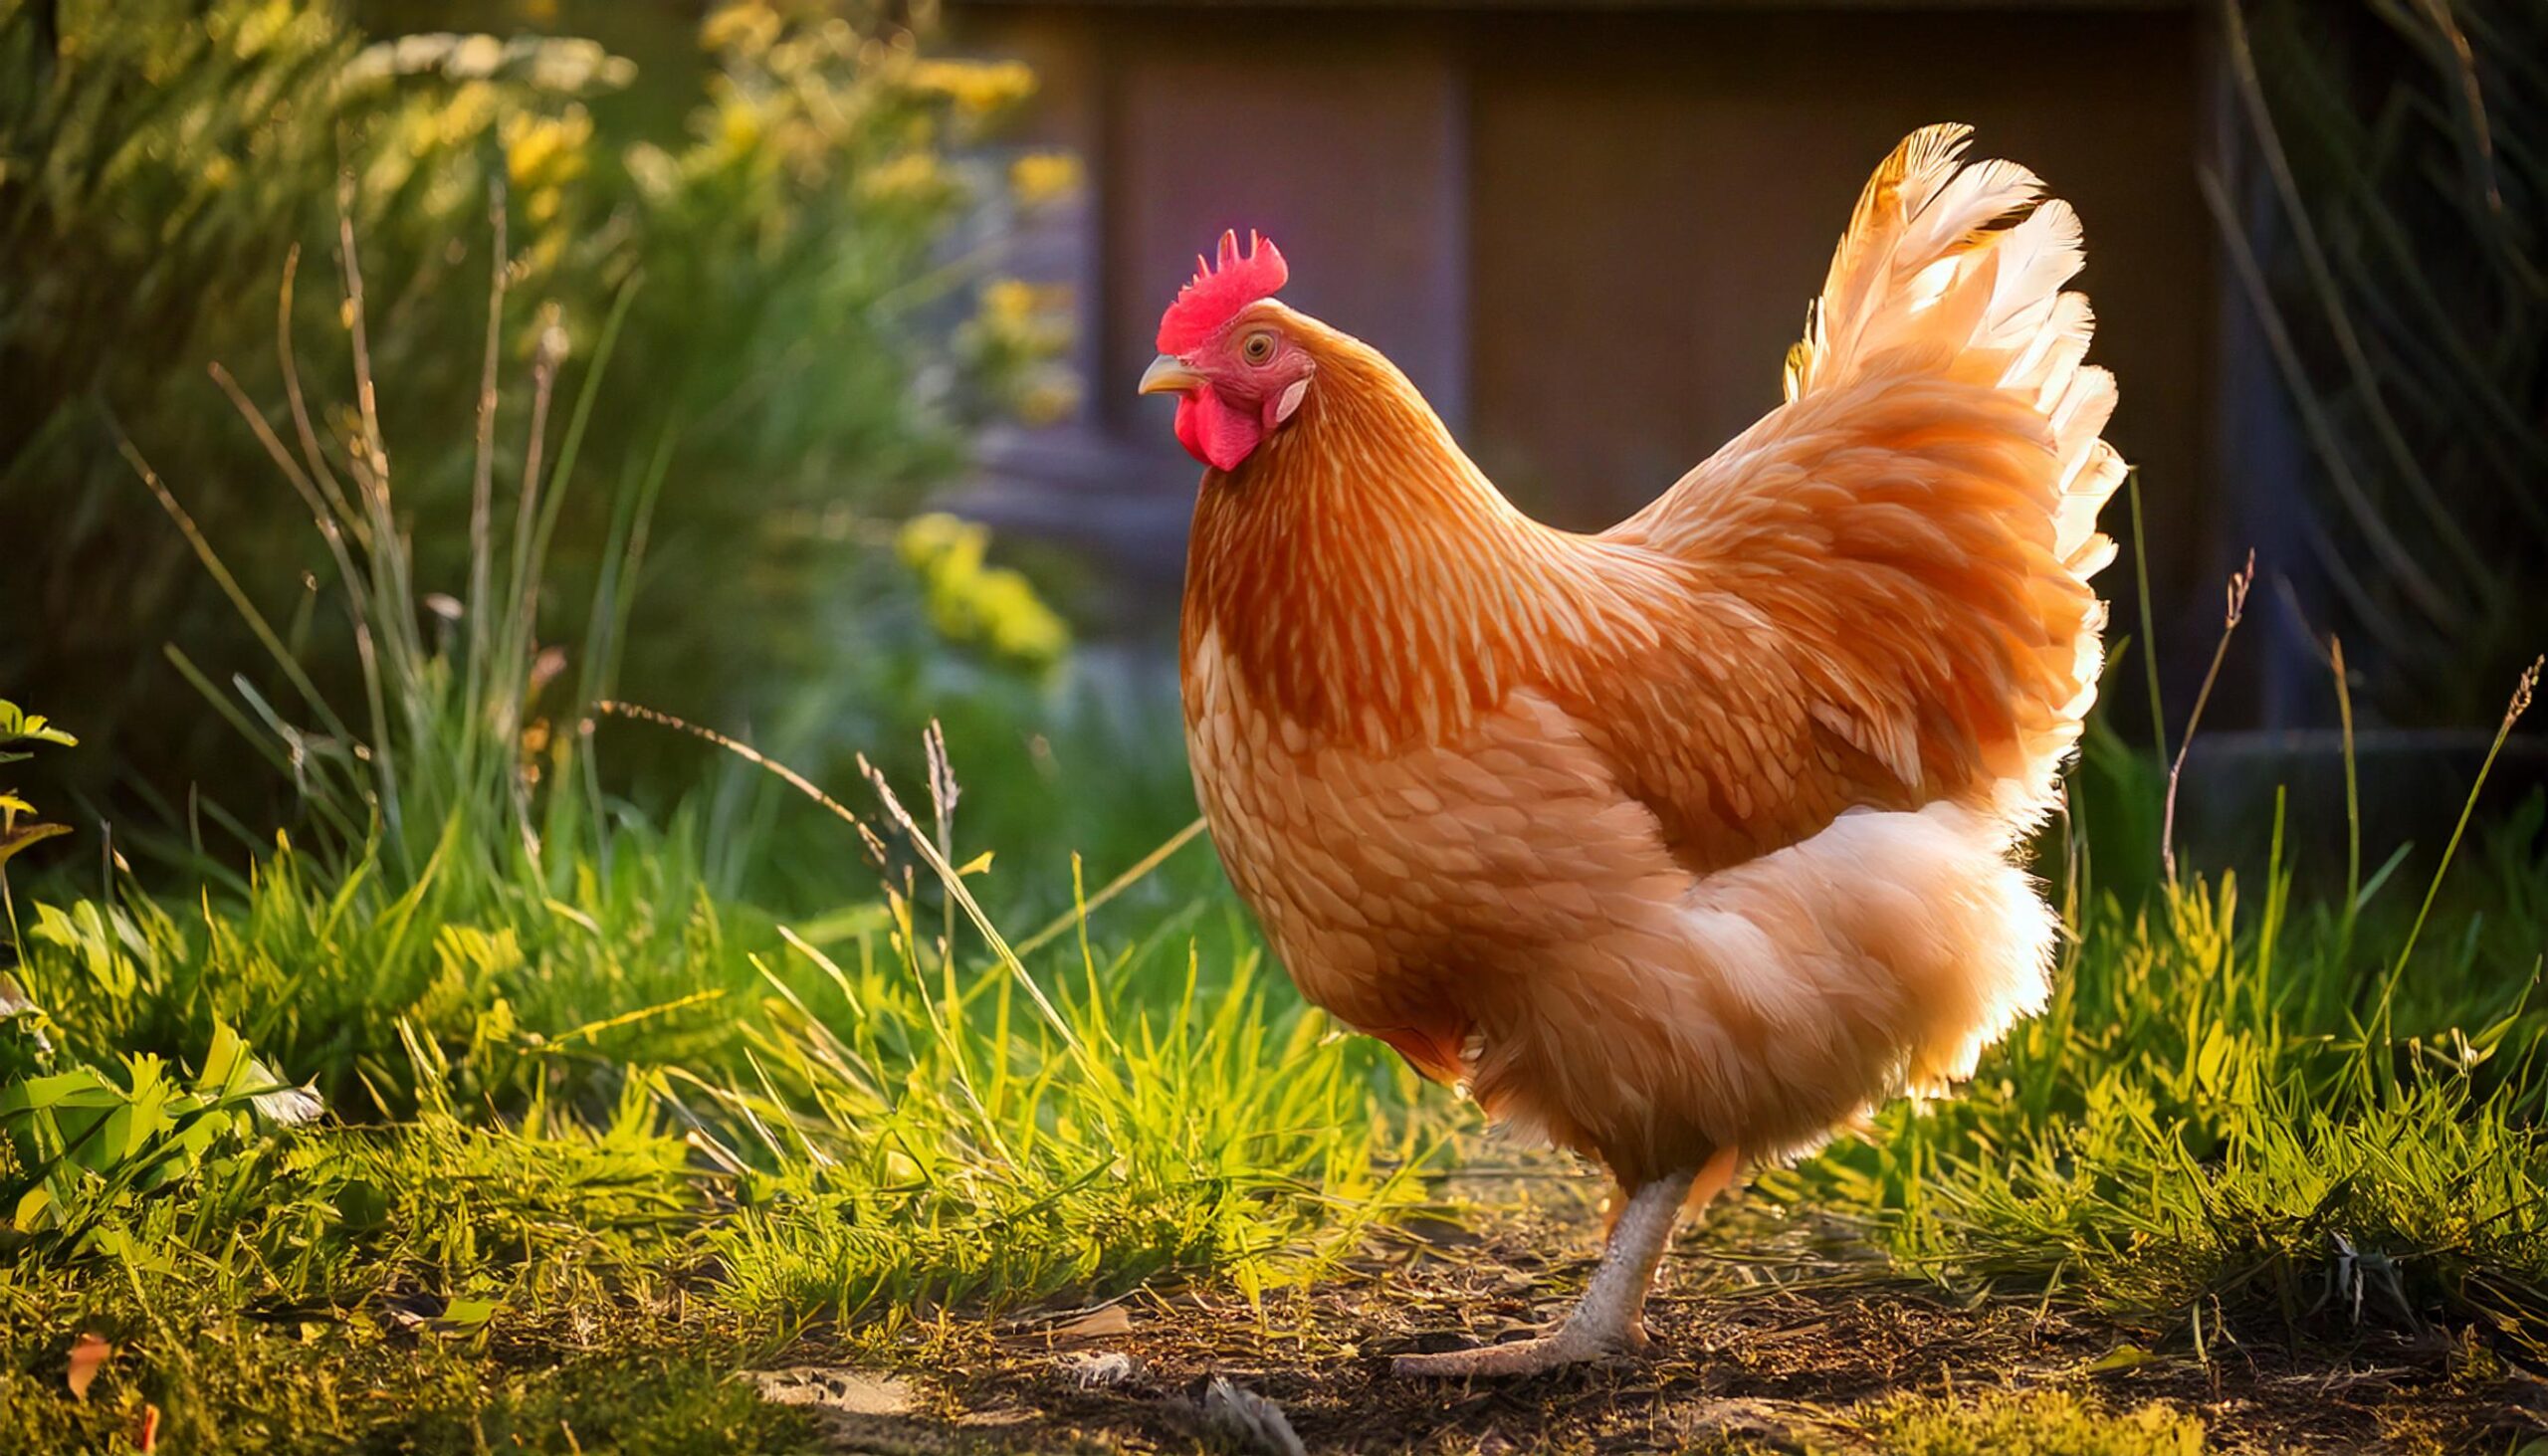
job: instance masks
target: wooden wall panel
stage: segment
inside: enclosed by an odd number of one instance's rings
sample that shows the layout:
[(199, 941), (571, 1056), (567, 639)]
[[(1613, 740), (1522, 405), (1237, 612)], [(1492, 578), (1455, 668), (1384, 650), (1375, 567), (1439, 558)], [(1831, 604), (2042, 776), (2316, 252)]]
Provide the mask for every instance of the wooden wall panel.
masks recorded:
[(1866, 173), (1907, 129), (1932, 120), (1977, 124), (1977, 152), (2020, 159), (2081, 210), (2091, 259), (2082, 281), (2100, 311), (2097, 358), (2116, 370), (2124, 386), (2113, 438), (2143, 469), (2152, 498), (2200, 512), (2206, 501), (2211, 246), (2194, 179), (2198, 111), (2191, 19), (2180, 16), (1743, 14), (1493, 19), (1478, 27), (1472, 161), (1474, 448), (1504, 485), (1556, 520), (1594, 526), (1629, 511), (1778, 401), (1780, 368)]
[(1216, 22), (1195, 29), (1222, 31), (1227, 49), (1187, 44), (1184, 30), (1139, 32), (1117, 51), (1105, 175), (1109, 273), (1105, 353), (1115, 377), (1132, 380), (1149, 361), (1159, 313), (1220, 231), (1258, 229), (1277, 240), (1293, 268), (1286, 301), (1370, 338), (1454, 410), (1465, 386), (1464, 140), (1457, 125), (1457, 77), (1438, 37), (1400, 34), (1350, 47), (1262, 33), (1234, 36)]
[(1161, 310), (1219, 229), (1258, 227), (1280, 240), (1294, 267), (1288, 301), (1380, 346), (1411, 373), (1498, 482), (1545, 520), (1591, 528), (1624, 516), (1778, 400), (1779, 367), (1866, 173), (1902, 133), (1929, 120), (1975, 122), (1980, 150), (2025, 161), (2083, 213), (2101, 329), (2095, 356), (2120, 375), (2123, 402), (2111, 434), (2142, 472), (2155, 523), (2154, 586), (2163, 600), (2206, 599), (2229, 517), (2215, 461), (2214, 331), (2221, 317), (2211, 230), (2193, 181), (2207, 131), (2202, 20), (2194, 10), (1613, 9), (1570, 12), (1418, 7), (1055, 5), (969, 2), (956, 5), (959, 34), (984, 51), (1022, 54), (1052, 69), (1052, 138), (1086, 152), (1094, 190), (1062, 275), (1081, 278), (1089, 408), (1076, 426), (1004, 445), (981, 503), (1004, 519), (1098, 544), (1120, 536), (1119, 569), (1168, 589), (1195, 471), (1169, 440), (1168, 402), (1131, 397)]

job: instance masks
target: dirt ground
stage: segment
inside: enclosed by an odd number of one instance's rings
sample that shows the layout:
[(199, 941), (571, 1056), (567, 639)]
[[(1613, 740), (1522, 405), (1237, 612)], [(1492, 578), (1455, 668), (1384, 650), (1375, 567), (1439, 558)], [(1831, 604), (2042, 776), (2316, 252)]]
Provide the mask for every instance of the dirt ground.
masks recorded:
[(1335, 1281), (1267, 1297), (1260, 1311), (1230, 1292), (1146, 1293), (1110, 1306), (930, 1330), (895, 1372), (827, 1362), (817, 1343), (799, 1367), (756, 1375), (769, 1397), (814, 1405), (839, 1449), (852, 1452), (1187, 1451), (1485, 1453), (1882, 1449), (1866, 1428), (1873, 1403), (1909, 1394), (1969, 1401), (1999, 1390), (2067, 1390), (2123, 1411), (2157, 1400), (2200, 1418), (2214, 1452), (2511, 1451), (2548, 1434), (2548, 1388), (2438, 1338), (2419, 1344), (2368, 1333), (2337, 1349), (2215, 1339), (2208, 1362), (2175, 1341), (2058, 1312), (2039, 1298), (1959, 1301), (1889, 1274), (1840, 1228), (1750, 1209), (1683, 1238), (1648, 1310), (1651, 1350), (1620, 1363), (1504, 1382), (1420, 1382), (1391, 1377), (1388, 1356), (1513, 1338), (1560, 1314), (1591, 1269), (1599, 1225), (1590, 1206), (1561, 1190), (1553, 1204), (1396, 1231)]

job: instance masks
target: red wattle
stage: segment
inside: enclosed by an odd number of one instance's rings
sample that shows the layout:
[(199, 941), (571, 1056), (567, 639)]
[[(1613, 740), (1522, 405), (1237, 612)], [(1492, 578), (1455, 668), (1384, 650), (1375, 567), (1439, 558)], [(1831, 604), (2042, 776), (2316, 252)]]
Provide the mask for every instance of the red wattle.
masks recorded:
[(1226, 472), (1235, 470), (1261, 442), (1264, 428), (1255, 414), (1234, 409), (1221, 401), (1207, 383), (1179, 396), (1173, 428), (1179, 444), (1195, 459)]
[(1194, 391), (1177, 395), (1173, 426), (1174, 436), (1181, 447), (1199, 462), (1208, 463), (1198, 439), (1196, 423), (1196, 397)]

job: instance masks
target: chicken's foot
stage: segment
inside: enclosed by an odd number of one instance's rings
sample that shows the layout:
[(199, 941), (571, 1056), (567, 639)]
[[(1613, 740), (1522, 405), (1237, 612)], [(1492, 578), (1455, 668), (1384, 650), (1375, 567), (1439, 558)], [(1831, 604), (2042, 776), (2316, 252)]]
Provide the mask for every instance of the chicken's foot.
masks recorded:
[(1441, 1378), (1526, 1375), (1573, 1363), (1605, 1359), (1641, 1349), (1647, 1342), (1641, 1312), (1657, 1266), (1696, 1182), (1706, 1176), (1711, 1195), (1729, 1179), (1735, 1161), (1729, 1150), (1705, 1167), (1667, 1175), (1636, 1188), (1614, 1222), (1602, 1257), (1578, 1305), (1553, 1332), (1527, 1340), (1461, 1351), (1396, 1356), (1391, 1367), (1396, 1375)]

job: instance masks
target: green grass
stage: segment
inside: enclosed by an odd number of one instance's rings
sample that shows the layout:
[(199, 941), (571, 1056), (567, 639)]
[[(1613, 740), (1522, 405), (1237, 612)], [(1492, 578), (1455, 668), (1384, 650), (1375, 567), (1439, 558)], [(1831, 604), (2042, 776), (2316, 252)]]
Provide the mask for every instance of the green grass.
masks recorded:
[[(481, 1397), (512, 1409), (498, 1426), (561, 1451), (560, 1416), (588, 1449), (715, 1449), (740, 1408), (703, 1373), (767, 1355), (814, 1325), (884, 1336), (919, 1307), (1012, 1308), (1048, 1294), (1100, 1297), (1156, 1275), (1204, 1274), (1262, 1283), (1307, 1275), (1413, 1187), (1375, 1168), (1368, 1059), (1240, 985), (1212, 1000), (1181, 992), (1156, 1014), (1062, 1000), (1056, 1009), (1112, 1073), (1093, 1080), (1057, 1040), (1019, 1025), (997, 1039), (1005, 972), (966, 974), (929, 1011), (907, 963), (853, 956), (816, 1015), (774, 977), (716, 1072), (708, 1059), (660, 1071), (597, 1060), (510, 1115), (450, 1098), (451, 1065), (420, 1036), (401, 1081), (421, 1107), (400, 1120), (225, 1137), (173, 1181), (140, 1189), (119, 1174), (157, 1144), (67, 1183), (56, 1217), (16, 1235), (0, 1283), (0, 1429), (43, 1430), (106, 1417), (63, 1401), (61, 1376), (73, 1335), (93, 1331), (130, 1352), (105, 1399), (157, 1403), (190, 1449), (327, 1449), (329, 1440), (472, 1450), (465, 1413)], [(1159, 975), (1137, 950), (1093, 971), (1101, 995)], [(621, 1087), (609, 1117), (586, 1117), (567, 1105), (612, 1080)], [(652, 1404), (652, 1367), (681, 1376)]]
[(2200, 1355), (2226, 1321), (2236, 1332), (2346, 1340), (2363, 1326), (2422, 1334), (2435, 1324), (2477, 1327), (2527, 1360), (2548, 1353), (2548, 1143), (2538, 1128), (2548, 1100), (2548, 1003), (2539, 981), (2548, 933), (2548, 864), (2539, 857), (2543, 804), (2538, 800), (2455, 857), (2402, 853), (2390, 866), (2421, 865), (2433, 889), (2386, 870), (2352, 895), (2300, 901), (2280, 845), (2260, 887), (2197, 875), (2134, 906), (2081, 887), (2051, 1006), (2016, 1027), (1957, 1098), (1885, 1110), (1872, 1132), (1768, 1184), (1781, 1195), (1864, 1210), (1900, 1260), (1955, 1282), (2042, 1292), (2159, 1328)]
[[(66, 864), (26, 895), (0, 1048), (0, 1430), (48, 1449), (100, 1444), (156, 1406), (163, 1440), (185, 1450), (786, 1450), (807, 1432), (723, 1376), (813, 1329), (882, 1340), (922, 1309), (991, 1310), (1112, 1295), (1155, 1277), (1206, 1276), (1254, 1289), (1309, 1276), (1417, 1194), (1424, 1145), (1394, 1116), (1396, 1073), (1271, 983), (1251, 935), (1225, 898), (1159, 897), (1153, 856), (1097, 892), (1023, 884), (961, 838), (956, 774), (933, 739), (915, 818), (879, 774), (787, 838), (827, 849), (829, 898), (809, 915), (773, 914), (733, 890), (727, 868), (767, 852), (766, 816), (723, 814), (705, 793), (658, 822), (605, 788), (600, 739), (661, 729), (602, 718), (660, 473), (624, 480), (612, 511), (614, 562), (562, 667), (531, 630), (547, 544), (611, 347), (606, 331), (582, 393), (519, 501), (479, 500), (477, 566), (456, 623), (427, 629), (374, 421), (359, 414), (333, 447), (250, 417), (325, 533), (363, 671), (347, 706), (326, 697), (137, 451), (132, 466), (270, 650), (279, 697), (170, 657), (301, 792), (302, 828), (264, 841), (199, 800), (172, 831), (122, 842), (157, 868), (82, 889)], [(85, 1400), (66, 1395), (69, 1351), (86, 1334), (117, 1348)], [(1000, 933), (1008, 905), (1074, 908)]]
[(2210, 1448), (2200, 1420), (2157, 1402), (2117, 1411), (2094, 1399), (2057, 1391), (2024, 1393), (1988, 1392), (1969, 1402), (1943, 1397), (1904, 1397), (1880, 1403), (1861, 1417), (1862, 1433), (1892, 1456), (2200, 1456)]
[[(556, 894), (529, 859), (468, 869), (467, 827), (455, 819), (407, 876), (369, 847), (346, 865), (281, 845), (240, 886), (168, 903), (125, 881), (112, 897), (37, 903), (17, 972), (29, 1004), (1, 1029), (25, 1105), (0, 1104), (14, 1152), (0, 1171), (0, 1207), (19, 1210), (0, 1275), (0, 1430), (105, 1416), (56, 1406), (70, 1338), (94, 1331), (133, 1352), (122, 1398), (187, 1412), (189, 1448), (269, 1449), (226, 1423), (268, 1377), (291, 1385), (297, 1440), (477, 1441), (444, 1385), (486, 1378), (515, 1435), (627, 1418), (643, 1436), (582, 1428), (583, 1449), (716, 1449), (734, 1414), (729, 1395), (674, 1382), (667, 1410), (611, 1412), (610, 1381), (639, 1398), (621, 1324), (662, 1328), (655, 1362), (681, 1372), (734, 1364), (819, 1323), (887, 1333), (919, 1307), (995, 1308), (1116, 1293), (1151, 1277), (1200, 1274), (1256, 1287), (1313, 1274), (1371, 1221), (1415, 1198), (1418, 1147), (1386, 1134), (1380, 1060), (1266, 983), (1250, 937), (1227, 906), (1194, 905), (1124, 935), (1083, 914), (1023, 960), (963, 924), (995, 873), (935, 875), (937, 836), (872, 896), (796, 926), (709, 894), (682, 835), (615, 827)], [(273, 1067), (308, 1075), (333, 1116), (293, 1129), (257, 1110)], [(599, 1387), (516, 1366), (575, 1355)], [(329, 1384), (364, 1370), (389, 1393), (360, 1399)], [(586, 1360), (555, 1331), (607, 1329)], [(194, 1332), (207, 1315), (222, 1334), (208, 1355)]]

